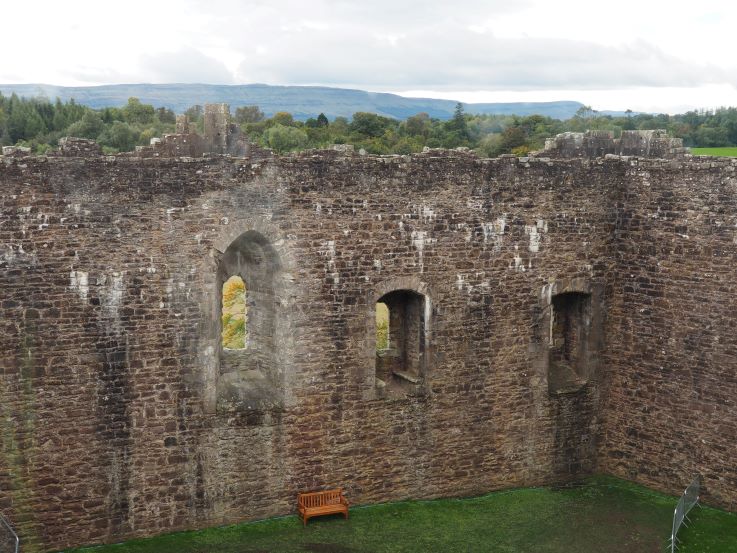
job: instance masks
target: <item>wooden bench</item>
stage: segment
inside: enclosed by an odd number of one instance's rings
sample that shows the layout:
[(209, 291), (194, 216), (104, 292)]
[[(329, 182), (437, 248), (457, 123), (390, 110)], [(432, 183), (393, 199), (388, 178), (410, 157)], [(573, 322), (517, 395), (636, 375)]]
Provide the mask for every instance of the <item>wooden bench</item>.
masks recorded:
[(336, 489), (316, 492), (302, 493), (298, 494), (298, 510), (305, 527), (308, 519), (317, 516), (331, 514), (338, 514), (342, 513), (347, 520), (348, 516), (348, 508), (349, 504), (343, 493), (341, 487)]

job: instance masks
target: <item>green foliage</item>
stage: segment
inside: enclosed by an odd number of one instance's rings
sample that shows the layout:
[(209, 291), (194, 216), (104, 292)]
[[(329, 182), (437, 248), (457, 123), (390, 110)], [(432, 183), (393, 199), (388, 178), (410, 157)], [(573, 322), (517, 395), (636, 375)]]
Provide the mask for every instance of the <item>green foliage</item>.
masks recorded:
[(718, 147), (729, 143), (728, 131), (726, 128), (722, 127), (700, 126), (695, 132), (694, 141), (703, 147)]
[(176, 114), (170, 109), (164, 107), (160, 107), (155, 110), (156, 117), (159, 122), (166, 124), (176, 124)]
[(150, 137), (173, 131), (174, 114), (169, 110), (163, 109), (155, 110), (153, 106), (142, 104), (133, 97), (123, 109), (107, 108), (97, 111), (78, 104), (73, 101), (63, 103), (57, 99), (54, 103), (44, 98), (25, 99), (14, 96), (7, 98), (0, 95), (0, 144), (22, 144), (30, 146), (37, 153), (44, 153), (52, 146), (56, 146), (61, 136), (74, 136), (99, 140), (105, 152), (129, 151), (138, 143), (148, 143)]
[(230, 349), (244, 349), (245, 345), (245, 326), (246, 322), (243, 317), (238, 318), (230, 314), (222, 314), (222, 347)]
[[(235, 119), (252, 141), (282, 153), (309, 148), (323, 148), (333, 144), (349, 143), (375, 154), (406, 154), (422, 151), (424, 147), (439, 148), (470, 147), (480, 155), (491, 157), (511, 153), (521, 155), (543, 148), (544, 139), (565, 131), (606, 130), (618, 137), (623, 130), (665, 129), (673, 136), (683, 138), (685, 146), (696, 147), (737, 146), (737, 108), (722, 108), (711, 111), (696, 111), (673, 116), (662, 114), (635, 114), (629, 110), (621, 117), (602, 115), (589, 106), (582, 106), (573, 118), (563, 121), (544, 116), (468, 115), (459, 102), (451, 119), (444, 122), (421, 112), (402, 121), (367, 112), (356, 112), (351, 120), (341, 116), (330, 122), (323, 112), (302, 122), (286, 112), (280, 112), (267, 119), (258, 106), (239, 107), (236, 111)], [(38, 153), (58, 144), (59, 137), (71, 135), (99, 140), (106, 152), (129, 151), (137, 145), (148, 144), (151, 138), (174, 130), (175, 114), (169, 109), (143, 104), (136, 98), (130, 98), (124, 107), (94, 110), (73, 102), (50, 101), (44, 98), (23, 99), (15, 95), (6, 98), (0, 94), (0, 145), (28, 144)], [(195, 130), (203, 133), (203, 107), (197, 104), (185, 111)]]
[(309, 140), (308, 135), (300, 129), (277, 123), (273, 126), (267, 129), (264, 136), (265, 136), (266, 145), (279, 153), (283, 153), (304, 148), (307, 144)]
[(452, 138), (453, 147), (459, 146), (465, 143), (469, 138), (469, 134), (467, 122), (462, 103), (458, 102), (455, 108), (453, 118), (447, 122), (446, 121), (445, 127), (448, 133)]
[(13, 94), (7, 106), (7, 113), (8, 113), (6, 125), (8, 134), (11, 142), (15, 143), (21, 140), (30, 140), (41, 134), (45, 133), (48, 129), (42, 116), (40, 107), (41, 102), (37, 100), (29, 101), (23, 101)]
[(409, 117), (403, 122), (402, 127), (403, 131), (407, 134), (413, 136), (426, 138), (429, 134), (432, 123), (428, 114), (423, 112)]
[(127, 123), (115, 121), (98, 136), (97, 141), (103, 146), (107, 146), (118, 151), (128, 151), (133, 150), (139, 139), (140, 133), (137, 132)]
[(203, 118), (204, 114), (204, 109), (202, 105), (197, 104), (192, 106), (183, 113), (188, 117), (191, 122), (195, 122)]
[(376, 138), (381, 136), (389, 129), (397, 125), (397, 121), (389, 118), (366, 112), (356, 112), (353, 116), (350, 126), (350, 131), (363, 137)]
[(136, 124), (147, 125), (153, 123), (155, 114), (155, 110), (153, 106), (141, 103), (139, 99), (133, 97), (128, 99), (128, 103), (121, 110), (125, 122), (129, 124)]
[(324, 113), (320, 113), (317, 118), (308, 118), (305, 122), (305, 126), (311, 128), (325, 128), (329, 126), (329, 121), (327, 117)]
[(290, 126), (295, 126), (295, 121), (291, 113), (285, 112), (277, 112), (271, 119), (271, 123), (275, 125)]
[(94, 139), (100, 135), (104, 129), (104, 122), (98, 113), (88, 110), (80, 120), (72, 124), (68, 127), (66, 133), (70, 136)]
[(246, 106), (242, 107), (237, 107), (234, 118), (238, 124), (256, 123), (264, 120), (264, 112), (257, 106)]

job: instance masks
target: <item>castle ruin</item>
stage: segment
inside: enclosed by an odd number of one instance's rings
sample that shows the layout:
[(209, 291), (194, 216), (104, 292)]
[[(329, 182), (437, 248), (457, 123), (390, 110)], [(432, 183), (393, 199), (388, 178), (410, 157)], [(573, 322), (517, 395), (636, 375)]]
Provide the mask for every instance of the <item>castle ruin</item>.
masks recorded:
[[(57, 155), (42, 157), (7, 151), (0, 159), (0, 425), (0, 507), (16, 524), (27, 547), (43, 551), (292, 513), (297, 491), (342, 485), (354, 503), (479, 494), (495, 489), (565, 482), (594, 472), (611, 474), (675, 494), (695, 471), (704, 475), (705, 502), (734, 510), (737, 499), (737, 333), (737, 159), (690, 157), (671, 142), (664, 157), (629, 157), (605, 140), (601, 157), (586, 156), (583, 138), (563, 138), (536, 157), (481, 159), (466, 151), (431, 150), (410, 156), (369, 156), (346, 149), (305, 152), (288, 156), (229, 154), (228, 130), (213, 126), (217, 154), (195, 155), (180, 142), (190, 133), (183, 120), (176, 136), (131, 155), (104, 156), (87, 141), (66, 141)], [(245, 282), (248, 332), (242, 348), (228, 349), (222, 345), (223, 283), (233, 275)], [(376, 352), (376, 304), (388, 308), (388, 348)], [(581, 157), (554, 156), (573, 144)]]

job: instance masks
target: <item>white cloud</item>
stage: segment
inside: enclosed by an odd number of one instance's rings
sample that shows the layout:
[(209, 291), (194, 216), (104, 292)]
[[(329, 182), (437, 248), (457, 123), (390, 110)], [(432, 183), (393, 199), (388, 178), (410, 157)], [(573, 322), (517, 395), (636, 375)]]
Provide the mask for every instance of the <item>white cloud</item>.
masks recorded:
[(174, 52), (144, 53), (140, 59), (140, 70), (144, 81), (156, 83), (192, 83), (233, 84), (233, 76), (223, 62), (208, 56), (199, 51), (192, 48), (185, 48)]

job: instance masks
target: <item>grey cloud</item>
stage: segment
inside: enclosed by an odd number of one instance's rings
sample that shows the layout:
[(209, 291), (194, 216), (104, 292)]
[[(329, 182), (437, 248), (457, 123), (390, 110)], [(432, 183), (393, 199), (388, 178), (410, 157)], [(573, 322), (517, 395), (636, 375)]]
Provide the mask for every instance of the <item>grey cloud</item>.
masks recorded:
[(248, 50), (237, 76), (239, 81), (248, 82), (350, 84), (379, 88), (417, 88), (482, 90), (550, 88), (618, 88), (638, 86), (694, 86), (706, 83), (727, 82), (729, 77), (713, 66), (688, 63), (663, 52), (651, 44), (640, 42), (624, 47), (610, 47), (574, 40), (548, 39), (516, 39), (496, 38), (490, 33), (481, 34), (472, 32), (462, 25), (440, 22), (397, 35), (390, 40), (371, 30), (358, 25), (327, 31), (303, 29), (299, 32), (281, 32), (272, 37), (267, 34), (260, 34), (263, 54)]
[[(176, 30), (188, 44), (237, 53), (243, 60), (234, 76), (220, 60), (210, 58), (192, 47), (172, 53), (148, 53), (140, 58), (141, 73), (129, 80), (164, 82), (315, 84), (362, 87), (372, 90), (432, 89), (439, 90), (607, 89), (633, 87), (696, 86), (708, 83), (732, 82), (733, 77), (707, 63), (690, 63), (663, 52), (653, 44), (643, 41), (616, 48), (573, 39), (499, 38), (491, 32), (481, 34), (468, 30), (473, 24), (494, 28), (494, 21), (501, 14), (522, 10), (531, 3), (502, 0), (467, 0), (456, 3), (425, 0), (375, 0), (369, 3), (346, 0), (247, 0), (182, 0), (180, 11), (186, 15), (187, 27)], [(113, 76), (98, 81), (121, 81)]]
[(126, 82), (131, 82), (131, 76), (127, 76), (114, 69), (108, 68), (86, 67), (87, 66), (80, 67), (78, 66), (62, 73), (66, 76), (81, 82), (104, 83)]
[(458, 2), (423, 0), (374, 0), (370, 2), (351, 0), (271, 0), (185, 0), (185, 5), (190, 12), (207, 14), (207, 19), (219, 26), (223, 24), (234, 27), (248, 26), (248, 22), (257, 22), (258, 28), (308, 21), (324, 23), (338, 28), (354, 24), (379, 31), (410, 29), (422, 25), (458, 21), (473, 23), (495, 15), (521, 11), (532, 4), (531, 0), (465, 0)]
[(183, 82), (188, 83), (233, 84), (233, 76), (224, 63), (206, 55), (194, 48), (186, 48), (175, 52), (166, 52), (143, 54), (139, 60), (143, 78), (146, 82), (171, 83)]

